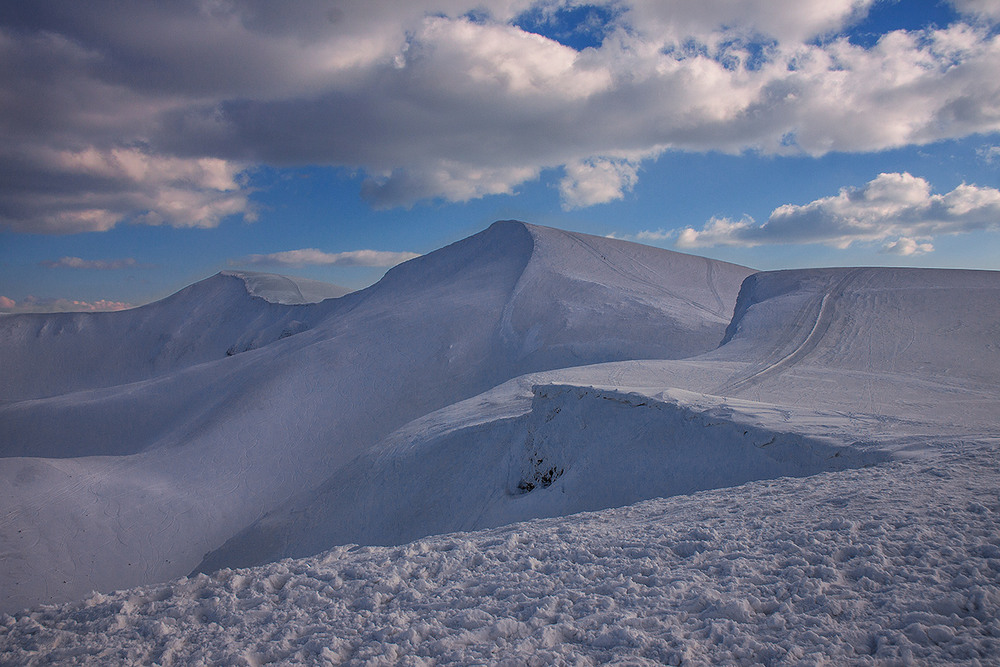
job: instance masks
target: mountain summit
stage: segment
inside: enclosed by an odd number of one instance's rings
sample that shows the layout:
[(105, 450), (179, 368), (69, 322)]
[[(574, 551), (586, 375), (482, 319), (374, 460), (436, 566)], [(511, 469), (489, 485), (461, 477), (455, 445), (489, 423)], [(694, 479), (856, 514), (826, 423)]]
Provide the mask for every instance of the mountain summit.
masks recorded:
[[(747, 268), (620, 241), (505, 220), (449, 246), (397, 266), (370, 288), (312, 304), (275, 303), (252, 295), (247, 276), (219, 274), (148, 306), (121, 313), (18, 316), (0, 318), (0, 344), (5, 361), (4, 403), (0, 405), (0, 476), (13, 491), (3, 502), (15, 518), (0, 527), (0, 536), (14, 554), (0, 575), (8, 609), (186, 574), (209, 551), (294, 495), (319, 485), (405, 423), (476, 395), (524, 373), (627, 359), (675, 359), (711, 350), (721, 341)], [(67, 531), (80, 532), (76, 540), (65, 542)]]

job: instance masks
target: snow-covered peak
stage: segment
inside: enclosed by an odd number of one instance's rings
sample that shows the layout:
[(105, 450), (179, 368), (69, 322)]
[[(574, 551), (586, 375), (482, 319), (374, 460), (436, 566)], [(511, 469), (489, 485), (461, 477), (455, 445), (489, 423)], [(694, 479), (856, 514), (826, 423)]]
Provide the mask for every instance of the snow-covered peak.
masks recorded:
[(327, 299), (340, 297), (352, 291), (338, 285), (300, 277), (293, 277), (276, 274), (247, 271), (224, 271), (219, 275), (236, 277), (243, 281), (249, 294), (277, 304), (296, 305), (319, 302)]

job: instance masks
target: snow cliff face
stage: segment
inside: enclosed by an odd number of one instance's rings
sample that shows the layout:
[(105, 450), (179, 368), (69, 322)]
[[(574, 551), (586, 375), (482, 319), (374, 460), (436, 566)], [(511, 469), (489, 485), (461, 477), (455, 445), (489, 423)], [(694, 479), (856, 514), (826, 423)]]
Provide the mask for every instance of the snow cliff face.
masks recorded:
[(8, 389), (0, 414), (4, 437), (0, 444), (0, 502), (12, 512), (0, 535), (12, 552), (0, 576), (7, 609), (186, 574), (204, 554), (300, 492), (315, 487), (405, 423), (490, 389), (522, 373), (604, 361), (638, 358), (676, 358), (714, 348), (722, 338), (739, 286), (749, 269), (622, 242), (505, 221), (461, 242), (393, 268), (373, 287), (316, 304), (286, 305), (251, 296), (246, 277), (219, 275), (158, 303), (120, 314), (4, 318)]

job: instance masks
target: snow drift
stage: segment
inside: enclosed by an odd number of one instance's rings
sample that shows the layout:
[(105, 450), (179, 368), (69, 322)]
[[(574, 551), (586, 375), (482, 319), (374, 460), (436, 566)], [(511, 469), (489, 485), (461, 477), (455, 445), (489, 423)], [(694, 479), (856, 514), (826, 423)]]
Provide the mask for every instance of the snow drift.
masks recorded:
[[(656, 395), (601, 388), (549, 384), (534, 387), (529, 405), (499, 391), (444, 409), (397, 431), (381, 445), (347, 465), (323, 485), (299, 496), (285, 507), (265, 517), (209, 555), (196, 570), (209, 573), (224, 567), (241, 567), (318, 553), (336, 544), (396, 545), (432, 534), (478, 530), (538, 517), (551, 517), (631, 504), (643, 500), (742, 484), (750, 480), (807, 475), (870, 465), (889, 458), (882, 450), (843, 444), (831, 439), (761, 426), (747, 415), (708, 397), (674, 389)], [(503, 395), (510, 409), (527, 408), (522, 414), (485, 417), (484, 401), (498, 401)], [(833, 422), (843, 418), (826, 414)]]

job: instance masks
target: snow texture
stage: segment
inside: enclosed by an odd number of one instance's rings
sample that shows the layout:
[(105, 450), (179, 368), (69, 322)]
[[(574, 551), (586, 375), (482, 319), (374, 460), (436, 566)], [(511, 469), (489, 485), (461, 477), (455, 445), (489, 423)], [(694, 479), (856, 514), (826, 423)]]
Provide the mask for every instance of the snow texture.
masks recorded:
[(430, 537), (399, 547), (340, 546), (312, 558), (282, 561), (249, 570), (224, 570), (111, 594), (95, 593), (81, 601), (1, 617), (0, 661), (13, 664), (302, 664), (857, 664), (993, 664), (1000, 650), (1000, 537), (996, 531), (998, 466), (995, 445), (981, 449), (958, 443), (942, 443), (943, 454), (933, 462), (910, 461), (801, 479), (787, 478), (645, 502), (619, 509), (523, 523), (485, 531)]
[(503, 221), (480, 234), (396, 267), (372, 288), (311, 304), (318, 292), (253, 274), (218, 275), (151, 306), (116, 314), (17, 316), (0, 319), (4, 385), (0, 408), (0, 612), (0, 663), (315, 664), (600, 664), (995, 664), (1000, 657), (1000, 457), (1000, 272), (863, 268), (754, 272), (745, 268), (609, 239)]

